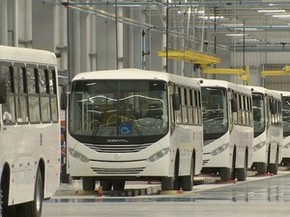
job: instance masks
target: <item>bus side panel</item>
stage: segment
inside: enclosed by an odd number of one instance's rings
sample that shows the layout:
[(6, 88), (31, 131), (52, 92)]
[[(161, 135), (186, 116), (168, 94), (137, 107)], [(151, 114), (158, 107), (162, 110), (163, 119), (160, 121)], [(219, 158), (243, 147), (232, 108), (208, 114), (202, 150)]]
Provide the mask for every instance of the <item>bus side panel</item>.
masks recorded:
[(264, 146), (258, 150), (254, 151), (253, 154), (253, 163), (260, 162), (268, 163), (267, 162), (268, 154), (267, 156), (268, 150), (268, 145), (269, 145), (266, 138), (266, 131), (263, 132), (263, 133), (258, 136), (259, 137), (254, 138), (254, 145), (256, 145), (260, 143), (264, 143)]
[[(271, 144), (270, 159), (270, 163), (275, 163), (276, 161), (277, 153), (278, 155), (278, 163), (280, 163), (282, 159), (282, 153), (283, 135), (283, 129), (282, 124), (271, 124), (268, 130), (268, 139), (270, 146)], [(278, 154), (277, 152), (278, 149)]]
[(202, 127), (198, 126), (184, 126), (178, 125), (180, 126), (177, 126), (175, 131), (173, 135), (173, 137), (177, 137), (172, 139), (178, 147), (180, 156), (179, 169), (179, 175), (183, 176), (184, 175), (188, 175), (190, 174), (191, 162), (193, 152), (194, 150), (196, 155), (195, 164), (195, 174), (199, 174), (202, 166), (202, 157), (203, 135), (203, 131)]
[(240, 126), (238, 125), (234, 125), (230, 139), (231, 143), (236, 147), (236, 162), (235, 167), (238, 168), (244, 168), (245, 166), (245, 158), (246, 150), (248, 147), (248, 152), (249, 154), (247, 160), (248, 158), (248, 167), (250, 167), (252, 163), (252, 155), (251, 151), (253, 147), (253, 128)]
[[(8, 147), (1, 150), (8, 150), (5, 154), (6, 160), (9, 164), (11, 171), (10, 183), (9, 204), (15, 204), (32, 201), (34, 196), (35, 180), (40, 158), (43, 158), (45, 169), (45, 180), (44, 197), (47, 198), (52, 196), (56, 190), (56, 189), (59, 184), (59, 151), (60, 153), (59, 144), (59, 128), (58, 124), (53, 124), (55, 126), (43, 127), (40, 132), (39, 126), (33, 125), (28, 125), (27, 127), (14, 125), (13, 127), (8, 125), (4, 127), (3, 135), (0, 143), (5, 145)], [(16, 141), (15, 138), (19, 138)], [(16, 159), (15, 156), (19, 156)]]
[[(9, 205), (16, 204), (33, 200), (34, 189), (34, 185), (30, 184), (35, 182), (34, 178), (36, 174), (37, 160), (35, 156), (31, 156), (31, 153), (35, 153), (35, 155), (40, 152), (39, 141), (39, 137), (31, 136), (27, 136), (33, 132), (33, 129), (27, 128), (20, 127), (15, 125), (13, 126), (5, 126), (2, 134), (1, 139), (2, 150), (6, 151), (4, 156), (5, 160), (9, 165), (11, 173), (10, 174), (10, 189), (8, 203)], [(15, 156), (19, 156), (16, 159)], [(17, 138), (17, 140), (14, 139)]]
[(42, 153), (43, 158), (45, 161), (45, 181), (44, 198), (49, 198), (53, 196), (57, 189), (60, 183), (60, 129), (60, 125), (58, 124), (53, 124), (43, 129), (42, 148), (43, 148)]

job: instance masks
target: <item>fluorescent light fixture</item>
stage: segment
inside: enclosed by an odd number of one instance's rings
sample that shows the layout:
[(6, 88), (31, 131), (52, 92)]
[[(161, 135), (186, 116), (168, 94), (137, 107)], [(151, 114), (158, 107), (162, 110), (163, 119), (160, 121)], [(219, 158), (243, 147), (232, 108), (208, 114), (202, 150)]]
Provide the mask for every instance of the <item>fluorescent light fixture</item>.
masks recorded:
[(245, 28), (235, 28), (235, 30), (241, 31), (245, 30), (246, 31), (257, 31), (258, 29), (254, 27), (252, 28), (247, 27)]
[(206, 16), (202, 17), (204, 16), (199, 16), (200, 19), (208, 20), (212, 20), (216, 19), (219, 20), (220, 19), (224, 19), (224, 16)]
[(243, 27), (244, 25), (245, 24), (239, 23), (234, 24), (236, 23), (227, 23), (229, 24), (224, 24), (225, 27)]
[(199, 10), (195, 9), (194, 11), (190, 10), (178, 10), (178, 12), (176, 13), (181, 14), (186, 14), (184, 13), (191, 14), (196, 14), (201, 15), (205, 14), (205, 11), (203, 10)]
[[(260, 42), (260, 40), (255, 38), (247, 38), (246, 37), (245, 42)], [(243, 39), (239, 40), (242, 42), (243, 42)]]
[(262, 9), (257, 11), (260, 13), (285, 13), (285, 10), (277, 9)]
[(196, 9), (195, 8), (194, 13), (203, 15), (204, 13), (205, 15), (205, 11), (204, 10), (200, 10)]
[(272, 15), (272, 17), (277, 18), (290, 18), (290, 14), (281, 14), (277, 15)]
[(226, 36), (233, 37), (242, 37), (245, 35), (242, 33), (229, 33), (227, 34), (226, 35)]

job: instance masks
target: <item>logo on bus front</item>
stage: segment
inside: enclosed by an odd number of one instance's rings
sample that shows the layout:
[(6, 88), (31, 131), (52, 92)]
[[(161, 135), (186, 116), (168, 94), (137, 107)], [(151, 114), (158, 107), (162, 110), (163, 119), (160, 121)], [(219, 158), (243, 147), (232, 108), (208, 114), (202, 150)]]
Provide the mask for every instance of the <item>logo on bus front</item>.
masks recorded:
[(108, 139), (107, 142), (110, 143), (128, 143), (128, 140), (126, 139)]

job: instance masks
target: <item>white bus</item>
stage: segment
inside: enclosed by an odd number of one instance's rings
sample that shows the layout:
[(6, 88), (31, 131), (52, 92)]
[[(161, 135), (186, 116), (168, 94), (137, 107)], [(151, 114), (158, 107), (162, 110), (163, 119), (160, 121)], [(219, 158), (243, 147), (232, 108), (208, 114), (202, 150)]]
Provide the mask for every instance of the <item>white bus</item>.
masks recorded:
[(249, 86), (252, 92), (253, 104), (254, 130), (254, 144), (253, 163), (251, 167), (256, 170), (258, 174), (264, 174), (268, 172), (273, 174), (277, 174), (278, 170), (278, 165), (282, 158), (282, 147), (283, 133), (281, 101), (281, 93), (277, 91), (267, 89), (263, 87)]
[(290, 92), (288, 91), (281, 91), (282, 95), (282, 110), (283, 128), (283, 138), (282, 155), (282, 159), (281, 164), (283, 165), (290, 166)]
[(201, 82), (201, 87), (203, 111), (204, 139), (204, 144), (203, 165), (202, 172), (207, 173), (215, 173), (219, 175), (222, 181), (225, 181), (235, 179), (242, 181), (246, 180), (248, 168), (252, 165), (253, 143), (253, 127), (252, 104), (251, 90), (245, 86), (244, 86), (220, 80), (203, 79)]
[(53, 196), (60, 183), (60, 131), (58, 102), (56, 57), (53, 52), (24, 48), (20, 48), (4, 46), (0, 46), (0, 77), (1, 81), (0, 88), (0, 145), (1, 149), (0, 156), (0, 173), (2, 197), (2, 216), (40, 217), (42, 210), (42, 203), (43, 199), (48, 199)]
[(105, 191), (113, 190), (124, 190), (126, 180), (160, 180), (162, 190), (181, 189), (188, 191), (192, 190), (193, 184), (193, 176), (201, 171), (202, 163), (202, 149), (203, 145), (200, 85), (197, 80), (160, 72), (131, 69), (122, 69), (118, 70), (98, 71), (81, 73), (73, 77), (69, 102), (67, 141), (68, 153), (67, 171), (72, 178), (82, 178), (84, 190), (94, 190), (97, 179)]

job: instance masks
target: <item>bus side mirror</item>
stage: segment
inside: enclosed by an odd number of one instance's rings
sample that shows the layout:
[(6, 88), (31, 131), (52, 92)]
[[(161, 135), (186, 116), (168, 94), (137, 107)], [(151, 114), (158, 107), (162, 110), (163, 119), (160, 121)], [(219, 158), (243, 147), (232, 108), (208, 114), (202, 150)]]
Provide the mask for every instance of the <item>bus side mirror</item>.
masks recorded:
[(0, 104), (2, 104), (6, 103), (7, 95), (6, 85), (6, 81), (5, 78), (0, 78)]
[(237, 99), (233, 98), (231, 100), (231, 108), (232, 112), (237, 112), (238, 108), (237, 110)]
[(175, 111), (180, 109), (180, 98), (178, 94), (177, 93), (173, 93), (172, 96), (173, 110)]
[(61, 110), (66, 110), (67, 108), (67, 95), (68, 97), (67, 93), (62, 93), (61, 96), (61, 103), (60, 104)]

